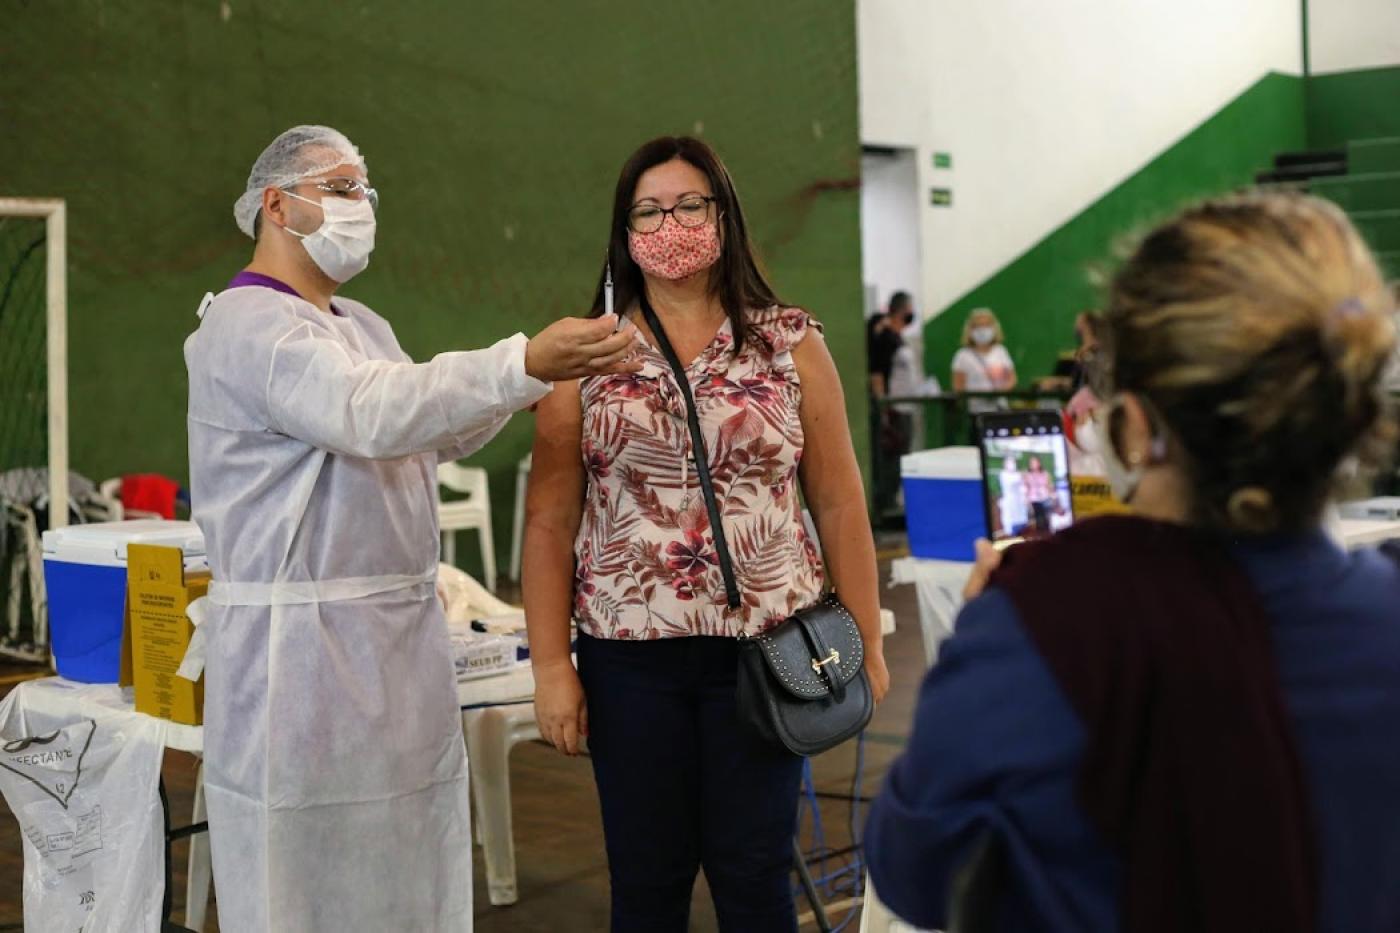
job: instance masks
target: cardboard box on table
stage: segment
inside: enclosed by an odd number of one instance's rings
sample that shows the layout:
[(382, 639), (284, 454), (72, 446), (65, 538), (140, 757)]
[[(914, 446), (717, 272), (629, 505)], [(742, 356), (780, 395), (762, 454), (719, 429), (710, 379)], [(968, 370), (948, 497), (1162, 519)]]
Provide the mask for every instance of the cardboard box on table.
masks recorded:
[(190, 604), (207, 593), (210, 577), (208, 571), (187, 570), (180, 548), (133, 544), (128, 547), (128, 597), (122, 649), (121, 686), (134, 685), (136, 711), (188, 725), (202, 725), (204, 690), (203, 677), (194, 683), (176, 674), (195, 630), (185, 611)]

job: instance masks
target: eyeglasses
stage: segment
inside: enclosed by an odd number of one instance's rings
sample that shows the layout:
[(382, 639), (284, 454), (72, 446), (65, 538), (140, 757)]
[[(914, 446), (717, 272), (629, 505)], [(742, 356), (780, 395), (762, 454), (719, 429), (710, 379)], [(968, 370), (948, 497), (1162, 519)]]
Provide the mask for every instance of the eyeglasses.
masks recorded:
[(687, 197), (678, 202), (673, 208), (665, 209), (653, 204), (644, 204), (633, 207), (628, 214), (628, 226), (634, 233), (645, 235), (657, 232), (662, 226), (666, 216), (670, 215), (675, 222), (682, 227), (693, 228), (704, 225), (710, 218), (711, 206), (716, 199), (710, 196), (697, 196)]
[(373, 210), (377, 212), (379, 201), (377, 190), (364, 184), (356, 179), (347, 177), (335, 177), (313, 181), (309, 180), (300, 184), (314, 185), (317, 189), (337, 196), (353, 200), (368, 200)]

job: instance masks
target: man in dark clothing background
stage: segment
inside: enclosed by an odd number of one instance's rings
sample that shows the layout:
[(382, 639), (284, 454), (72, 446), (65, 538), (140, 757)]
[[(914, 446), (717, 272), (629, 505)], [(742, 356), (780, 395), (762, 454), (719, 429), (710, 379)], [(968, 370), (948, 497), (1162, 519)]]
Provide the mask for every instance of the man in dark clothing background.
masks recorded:
[(903, 331), (914, 320), (913, 299), (907, 292), (897, 291), (890, 299), (886, 313), (872, 315), (867, 327), (867, 358), (871, 399), (874, 496), (874, 521), (878, 525), (886, 512), (894, 505), (900, 481), (900, 457), (907, 452), (911, 435), (910, 417), (881, 402), (889, 396), (889, 386), (896, 354), (904, 346)]

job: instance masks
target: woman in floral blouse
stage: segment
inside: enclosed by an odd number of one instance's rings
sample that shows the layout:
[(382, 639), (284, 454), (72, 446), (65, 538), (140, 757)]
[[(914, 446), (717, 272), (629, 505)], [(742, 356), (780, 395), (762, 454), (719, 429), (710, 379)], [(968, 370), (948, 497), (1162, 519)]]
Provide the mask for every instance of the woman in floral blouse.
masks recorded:
[[(685, 931), (696, 871), (704, 869), (723, 931), (796, 930), (789, 882), (802, 760), (751, 735), (737, 717), (735, 693), (739, 637), (758, 635), (818, 599), (829, 577), (862, 629), (868, 673), (878, 701), (889, 687), (879, 628), (875, 553), (838, 375), (817, 323), (805, 311), (780, 304), (757, 265), (731, 178), (716, 154), (699, 139), (665, 137), (643, 145), (624, 165), (616, 191), (609, 254), (619, 310), (638, 331), (639, 373), (559, 384), (539, 408), (528, 503), (524, 585), (541, 734), (571, 756), (586, 735), (599, 791), (612, 884), (613, 931)], [(684, 398), (638, 309), (641, 294), (648, 298), (685, 368), (697, 406), (743, 603), (729, 611), (707, 514), (694, 468)], [(826, 569), (803, 525), (801, 492), (825, 547)], [(578, 671), (570, 661), (569, 618), (578, 622)], [(601, 279), (593, 313), (605, 311)]]

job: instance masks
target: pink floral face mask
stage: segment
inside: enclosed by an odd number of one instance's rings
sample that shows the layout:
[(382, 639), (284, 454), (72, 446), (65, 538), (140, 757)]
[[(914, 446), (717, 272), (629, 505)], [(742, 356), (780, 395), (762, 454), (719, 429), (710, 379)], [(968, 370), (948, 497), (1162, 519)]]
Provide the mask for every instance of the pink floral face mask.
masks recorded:
[(674, 281), (684, 279), (713, 266), (720, 258), (721, 248), (717, 224), (708, 222), (696, 227), (684, 227), (671, 217), (665, 217), (660, 228), (653, 233), (643, 234), (628, 230), (629, 253), (645, 273)]

